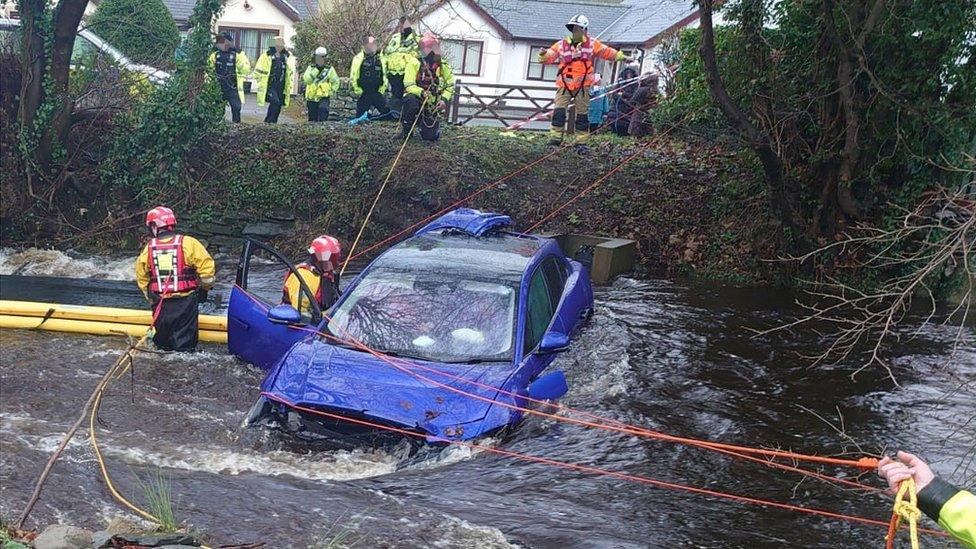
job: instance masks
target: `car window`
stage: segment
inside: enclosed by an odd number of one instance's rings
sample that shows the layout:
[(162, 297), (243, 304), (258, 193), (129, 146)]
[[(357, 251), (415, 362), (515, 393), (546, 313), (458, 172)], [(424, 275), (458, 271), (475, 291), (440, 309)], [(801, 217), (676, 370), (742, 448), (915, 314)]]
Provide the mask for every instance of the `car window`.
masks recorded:
[(523, 354), (529, 354), (540, 342), (551, 321), (554, 311), (544, 273), (542, 268), (537, 268), (530, 279), (526, 305), (526, 315), (523, 342)]
[(546, 280), (549, 296), (553, 310), (555, 310), (560, 302), (565, 284), (565, 278), (559, 266), (559, 263), (556, 257), (551, 256), (543, 262), (540, 267)]
[(335, 310), (327, 327), (330, 333), (343, 339), (355, 339), (373, 349), (386, 353), (439, 362), (507, 361), (512, 359), (515, 310), (517, 288), (514, 282), (493, 280), (441, 267), (410, 270), (401, 270), (373, 266)]

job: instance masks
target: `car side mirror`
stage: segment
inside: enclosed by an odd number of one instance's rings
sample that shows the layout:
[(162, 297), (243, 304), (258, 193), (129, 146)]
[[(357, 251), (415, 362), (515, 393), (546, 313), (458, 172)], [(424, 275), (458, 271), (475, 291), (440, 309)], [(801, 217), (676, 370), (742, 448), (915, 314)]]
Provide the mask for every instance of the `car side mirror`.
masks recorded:
[(563, 333), (554, 331), (547, 331), (544, 335), (538, 347), (537, 354), (548, 354), (561, 352), (567, 349), (570, 343), (569, 336)]
[(284, 324), (289, 325), (302, 324), (302, 317), (298, 310), (287, 304), (283, 304), (274, 307), (269, 310), (267, 317), (270, 322), (277, 324)]
[(529, 385), (528, 390), (528, 396), (534, 400), (539, 401), (554, 401), (568, 392), (568, 385), (564, 374), (561, 370), (557, 370), (539, 378)]

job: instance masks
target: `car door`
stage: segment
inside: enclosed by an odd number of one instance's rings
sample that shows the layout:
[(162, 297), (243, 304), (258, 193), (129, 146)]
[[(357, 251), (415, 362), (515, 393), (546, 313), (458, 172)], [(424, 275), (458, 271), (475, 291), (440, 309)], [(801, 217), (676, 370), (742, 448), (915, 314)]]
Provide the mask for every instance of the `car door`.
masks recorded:
[(593, 296), (587, 273), (582, 265), (576, 262), (571, 262), (564, 257), (553, 256), (542, 265), (546, 279), (550, 286), (550, 293), (555, 288), (558, 295), (555, 313), (556, 319), (555, 325), (566, 335), (571, 336), (580, 328), (585, 320), (591, 315), (593, 308)]
[(555, 315), (560, 293), (557, 288), (550, 288), (550, 284), (547, 280), (545, 266), (552, 258), (547, 258), (538, 265), (529, 277), (521, 300), (525, 305), (520, 325), (521, 334), (519, 340), (521, 355), (521, 363), (520, 374), (527, 375), (527, 379), (531, 380), (544, 370), (554, 358), (553, 354), (542, 355), (534, 354), (545, 333), (551, 329), (559, 331), (563, 328), (562, 323)]
[[(302, 305), (307, 301), (309, 305), (307, 314), (303, 315), (300, 324), (283, 324), (272, 322), (268, 317), (269, 311), (281, 303), (281, 288), (287, 274), (297, 272), (293, 264), (270, 246), (254, 239), (246, 239), (238, 266), (236, 282), (231, 291), (228, 309), (228, 350), (237, 356), (265, 370), (270, 368), (298, 341), (311, 335), (321, 321), (322, 315), (310, 289), (300, 277), (301, 291), (299, 310), (306, 310)], [(259, 252), (270, 257), (272, 261), (252, 266), (252, 260)]]

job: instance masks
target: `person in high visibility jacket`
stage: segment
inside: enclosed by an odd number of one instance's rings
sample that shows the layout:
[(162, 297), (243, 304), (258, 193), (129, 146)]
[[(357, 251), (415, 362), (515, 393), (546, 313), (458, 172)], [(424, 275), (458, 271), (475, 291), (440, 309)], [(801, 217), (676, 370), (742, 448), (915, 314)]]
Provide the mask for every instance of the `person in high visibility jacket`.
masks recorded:
[(890, 493), (896, 494), (901, 482), (909, 478), (914, 478), (919, 508), (965, 546), (971, 549), (976, 549), (976, 495), (969, 491), (961, 490), (935, 475), (927, 464), (915, 455), (900, 450), (894, 459), (885, 456), (878, 464), (878, 473), (888, 482)]
[(621, 61), (627, 59), (625, 54), (601, 43), (598, 39), (588, 37), (588, 19), (583, 15), (576, 15), (567, 22), (566, 27), (572, 34), (539, 54), (538, 60), (544, 64), (559, 63), (559, 69), (556, 80), (557, 89), (550, 131), (550, 145), (557, 145), (561, 143), (566, 129), (568, 108), (575, 107), (575, 129), (576, 143), (582, 145), (589, 135), (588, 110), (590, 99), (590, 88), (593, 84), (594, 72), (594, 61), (598, 59)]
[(330, 99), (333, 92), (339, 88), (340, 82), (338, 75), (332, 66), (326, 66), (327, 48), (318, 46), (314, 53), (313, 63), (304, 71), (302, 79), (305, 85), (305, 96), (309, 122), (322, 122), (327, 121), (329, 113)]
[(241, 112), (244, 101), (244, 88), (243, 84), (245, 76), (251, 72), (250, 62), (245, 54), (235, 46), (232, 33), (224, 32), (216, 39), (216, 49), (210, 56), (210, 65), (218, 81), (223, 98), (230, 106), (233, 123), (241, 123)]
[(267, 51), (261, 54), (255, 66), (254, 73), (258, 82), (257, 101), (260, 106), (269, 106), (264, 122), (269, 123), (277, 123), (282, 108), (289, 105), (294, 81), (295, 63), (294, 58), (285, 46), (284, 39), (279, 36), (274, 39), (273, 44)]
[(171, 209), (161, 206), (148, 211), (145, 221), (153, 237), (142, 251), (135, 264), (137, 284), (156, 312), (153, 341), (159, 349), (178, 351), (194, 351), (198, 342), (198, 302), (206, 299), (206, 293), (213, 287), (215, 279), (215, 262), (201, 243), (193, 237), (176, 233), (176, 217)]
[[(311, 242), (308, 249), (309, 257), (307, 262), (299, 263), (296, 267), (298, 274), (312, 293), (321, 310), (325, 311), (333, 306), (339, 297), (339, 275), (335, 271), (335, 267), (338, 263), (341, 252), (341, 248), (337, 239), (328, 235), (321, 235)], [(302, 291), (300, 282), (295, 273), (289, 272), (283, 286), (282, 304), (289, 304), (304, 315), (310, 314), (311, 308), (307, 295)]]
[(361, 117), (374, 107), (380, 114), (375, 119), (386, 118), (390, 112), (390, 108), (386, 104), (385, 93), (388, 87), (387, 62), (385, 58), (378, 53), (378, 45), (374, 37), (370, 36), (363, 39), (362, 49), (351, 61), (349, 76), (353, 95), (357, 97), (357, 103), (356, 118)]
[(399, 32), (392, 35), (383, 52), (386, 63), (387, 74), (391, 96), (391, 108), (399, 110), (406, 89), (405, 76), (409, 64), (420, 56), (419, 41), (418, 37), (412, 26), (410, 19), (405, 18), (400, 21)]
[(420, 46), (423, 57), (419, 59), (413, 59), (407, 66), (404, 77), (405, 92), (401, 117), (401, 138), (408, 138), (412, 127), (418, 127), (422, 138), (427, 141), (436, 141), (439, 137), (440, 112), (446, 112), (454, 92), (454, 77), (449, 62), (442, 57), (439, 40), (431, 33), (421, 39)]

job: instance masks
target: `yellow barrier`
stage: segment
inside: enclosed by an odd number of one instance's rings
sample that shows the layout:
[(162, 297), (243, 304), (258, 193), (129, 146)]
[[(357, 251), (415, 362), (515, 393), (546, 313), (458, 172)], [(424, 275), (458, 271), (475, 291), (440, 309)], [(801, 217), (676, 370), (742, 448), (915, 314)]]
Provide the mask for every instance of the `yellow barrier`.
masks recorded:
[[(19, 316), (0, 314), (0, 328), (33, 329), (99, 335), (129, 335), (135, 337), (140, 337), (145, 334), (147, 329), (146, 325), (115, 322), (108, 322), (59, 318), (50, 318), (42, 323), (43, 319), (35, 316)], [(223, 331), (199, 329), (199, 339), (206, 342), (221, 343), (227, 343), (227, 333)]]
[[(6, 315), (41, 318), (47, 316), (49, 310), (54, 309), (49, 319), (57, 319), (104, 322), (148, 326), (152, 319), (152, 312), (148, 310), (143, 310), (75, 305), (55, 304), (7, 300), (0, 300), (0, 315)], [(227, 332), (227, 316), (207, 315), (200, 314), (199, 319), (199, 327), (201, 331), (210, 331)]]

